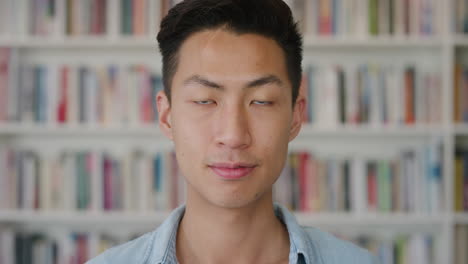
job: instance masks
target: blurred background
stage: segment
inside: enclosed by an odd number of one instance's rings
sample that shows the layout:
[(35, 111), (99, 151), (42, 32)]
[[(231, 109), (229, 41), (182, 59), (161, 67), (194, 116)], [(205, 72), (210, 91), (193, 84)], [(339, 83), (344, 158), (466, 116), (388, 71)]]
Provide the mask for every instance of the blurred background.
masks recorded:
[[(308, 108), (300, 136), (291, 143), (287, 165), (274, 187), (274, 200), (292, 209), (301, 224), (321, 228), (369, 249), (385, 264), (410, 264), (468, 263), (468, 84), (468, 0), (288, 0), (304, 36), (304, 73), (301, 91), (308, 100)], [(161, 60), (156, 39), (160, 20), (178, 0), (0, 0), (0, 264), (57, 263), (80, 264), (104, 250), (156, 228), (172, 210), (184, 201), (184, 181), (178, 170), (171, 144), (159, 132), (153, 97), (161, 88)]]

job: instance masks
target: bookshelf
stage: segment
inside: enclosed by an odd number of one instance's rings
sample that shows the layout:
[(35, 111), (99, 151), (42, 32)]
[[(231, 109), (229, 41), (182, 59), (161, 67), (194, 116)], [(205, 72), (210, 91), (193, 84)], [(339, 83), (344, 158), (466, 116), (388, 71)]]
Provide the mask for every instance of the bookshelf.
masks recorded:
[[(395, 155), (408, 148), (419, 148), (432, 144), (436, 138), (442, 146), (441, 158), (441, 208), (434, 212), (411, 210), (407, 212), (399, 210), (386, 212), (353, 210), (346, 212), (323, 210), (315, 212), (296, 212), (300, 224), (317, 226), (347, 236), (370, 235), (388, 242), (401, 234), (431, 234), (435, 240), (431, 255), (432, 262), (417, 262), (422, 264), (431, 263), (455, 263), (456, 225), (468, 225), (468, 213), (454, 211), (454, 168), (455, 150), (464, 137), (468, 137), (468, 125), (455, 122), (453, 118), (454, 76), (454, 62), (465, 61), (468, 38), (456, 29), (452, 17), (460, 1), (419, 0), (418, 2), (434, 5), (433, 33), (416, 34), (417, 29), (409, 28), (407, 35), (402, 25), (395, 25), (395, 34), (365, 34), (369, 25), (383, 23), (381, 27), (386, 28), (382, 21), (355, 21), (349, 16), (343, 15), (356, 28), (345, 28), (346, 22), (336, 21), (336, 29), (322, 30), (310, 30), (306, 25), (317, 25), (317, 21), (311, 21), (310, 16), (299, 10), (312, 10), (314, 4), (329, 2), (322, 0), (288, 1), (304, 28), (304, 68), (311, 66), (330, 74), (330, 67), (338, 65), (346, 69), (347, 76), (352, 75), (362, 65), (384, 69), (389, 65), (398, 69), (413, 65), (417, 72), (426, 71), (437, 74), (440, 79), (440, 94), (430, 106), (440, 114), (438, 122), (416, 122), (409, 124), (343, 124), (339, 122), (323, 125), (315, 123), (305, 124), (298, 138), (291, 145), (291, 151), (310, 151), (323, 159), (356, 157), (361, 158), (395, 159)], [(8, 21), (8, 26), (0, 26), (0, 49), (9, 49), (11, 75), (20, 76), (19, 65), (33, 65), (83, 67), (108, 67), (113, 64), (123, 68), (129, 65), (145, 65), (151, 73), (159, 73), (161, 68), (155, 35), (157, 24), (167, 6), (176, 1), (154, 0), (140, 1), (148, 4), (147, 23), (138, 27), (138, 34), (122, 33), (121, 23), (123, 14), (120, 3), (132, 1), (105, 1), (105, 22), (104, 33), (86, 34), (82, 30), (70, 31), (67, 23), (83, 24), (78, 15), (77, 22), (67, 21), (67, 4), (73, 3), (76, 10), (86, 10), (88, 4), (100, 1), (72, 1), (56, 1), (54, 16), (37, 20), (44, 28), (31, 28), (33, 16), (27, 16), (27, 10), (34, 10), (34, 0), (13, 1), (9, 0), (0, 2), (0, 21)], [(146, 153), (170, 150), (172, 146), (162, 135), (156, 125), (138, 122), (129, 124), (69, 123), (23, 121), (15, 122), (0, 121), (0, 150), (7, 147), (20, 150), (33, 151), (50, 158), (65, 150), (108, 152), (123, 155), (129, 151), (140, 150)], [(3, 227), (7, 230), (54, 232), (58, 229), (62, 232), (91, 232), (92, 236), (116, 226), (123, 227), (127, 230), (119, 239), (121, 243), (135, 234), (151, 230), (168, 215), (169, 210), (150, 210), (133, 212), (96, 210), (84, 211), (68, 209), (51, 210), (5, 209), (0, 207), (0, 235)], [(375, 4), (376, 0), (363, 1), (351, 0), (346, 1), (341, 12), (354, 3), (365, 14), (357, 17), (367, 17), (370, 7), (362, 3)], [(18, 16), (11, 16), (1, 13), (13, 7)], [(399, 0), (379, 0), (383, 3), (404, 3)], [(20, 87), (13, 76), (9, 87)], [(412, 17), (422, 16), (414, 7)], [(327, 18), (314, 13), (320, 20)], [(376, 31), (372, 25), (369, 30)], [(88, 251), (96, 253), (95, 249)]]

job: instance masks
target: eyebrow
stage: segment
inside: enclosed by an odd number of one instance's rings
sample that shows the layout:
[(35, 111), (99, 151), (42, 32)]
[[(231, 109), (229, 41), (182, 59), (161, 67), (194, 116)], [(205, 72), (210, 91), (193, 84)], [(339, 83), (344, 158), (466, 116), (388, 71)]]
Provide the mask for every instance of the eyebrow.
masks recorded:
[[(279, 86), (283, 86), (283, 81), (282, 83), (281, 79), (276, 76), (271, 74), (254, 80), (247, 83), (247, 85), (243, 88), (251, 88), (258, 87), (269, 84), (275, 84)], [(224, 90), (224, 86), (215, 82), (209, 80), (199, 75), (194, 75), (184, 81), (184, 85), (189, 85), (190, 83), (194, 83), (211, 88), (217, 89)]]

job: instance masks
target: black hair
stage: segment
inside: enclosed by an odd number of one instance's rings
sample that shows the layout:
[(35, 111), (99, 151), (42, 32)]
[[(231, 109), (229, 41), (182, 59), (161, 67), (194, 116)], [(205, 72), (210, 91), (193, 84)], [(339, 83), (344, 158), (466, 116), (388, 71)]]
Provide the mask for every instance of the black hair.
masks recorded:
[(178, 65), (178, 54), (181, 46), (185, 40), (193, 34), (204, 30), (215, 29), (222, 27), (237, 34), (254, 33), (270, 38), (276, 41), (285, 53), (286, 65), (292, 88), (292, 103), (295, 104), (299, 91), (302, 74), (302, 38), (299, 32), (291, 11), (287, 4), (281, 0), (185, 0), (170, 9), (161, 22), (160, 31), (157, 36), (163, 64), (162, 71), (164, 90), (170, 102), (171, 99), (171, 84)]

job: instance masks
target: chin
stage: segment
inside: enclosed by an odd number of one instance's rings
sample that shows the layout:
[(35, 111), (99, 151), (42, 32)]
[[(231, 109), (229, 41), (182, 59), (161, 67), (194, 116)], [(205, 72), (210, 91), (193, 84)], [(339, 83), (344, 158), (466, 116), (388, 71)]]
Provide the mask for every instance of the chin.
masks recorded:
[(212, 205), (223, 208), (230, 209), (235, 209), (247, 207), (260, 201), (260, 199), (259, 199), (262, 195), (243, 194), (243, 197), (238, 197), (238, 195), (235, 196), (237, 197), (227, 195), (223, 195), (223, 197), (217, 197), (213, 199), (207, 199)]

